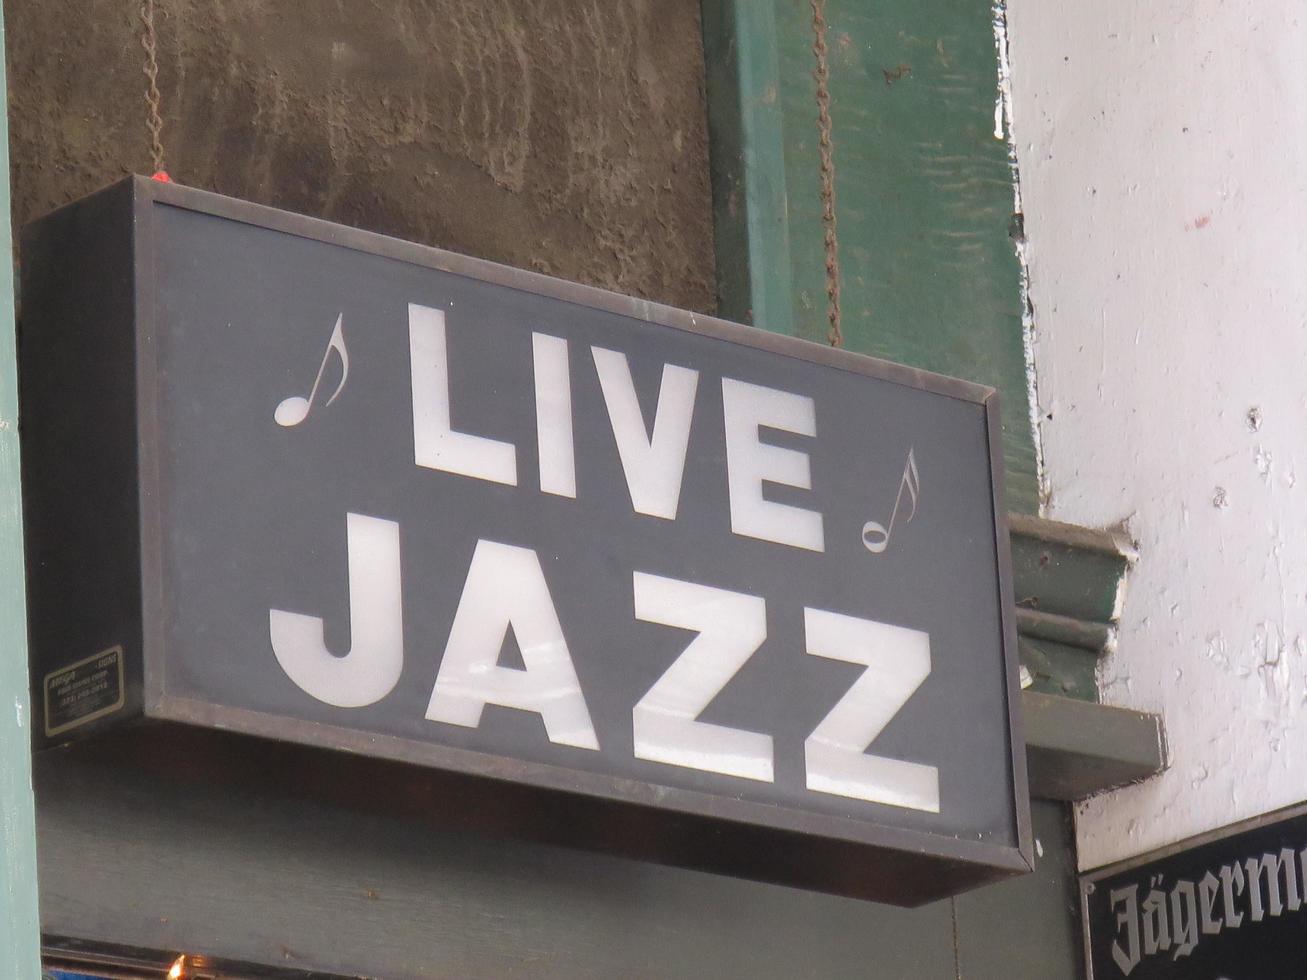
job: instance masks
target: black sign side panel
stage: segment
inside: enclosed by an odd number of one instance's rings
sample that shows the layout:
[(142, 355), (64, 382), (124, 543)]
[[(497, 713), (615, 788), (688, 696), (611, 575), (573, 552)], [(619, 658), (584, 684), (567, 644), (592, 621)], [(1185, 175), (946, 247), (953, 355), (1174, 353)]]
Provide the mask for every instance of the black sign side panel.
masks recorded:
[(18, 348), (23, 502), (34, 724), (36, 743), (82, 737), (140, 713), (143, 703), (140, 555), (136, 431), (133, 184), (126, 181), (26, 227), (22, 238)]

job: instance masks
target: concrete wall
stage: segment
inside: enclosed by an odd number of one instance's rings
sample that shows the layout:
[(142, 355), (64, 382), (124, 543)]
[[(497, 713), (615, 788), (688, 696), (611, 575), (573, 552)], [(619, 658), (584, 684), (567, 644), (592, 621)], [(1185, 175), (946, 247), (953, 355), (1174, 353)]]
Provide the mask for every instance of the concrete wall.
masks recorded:
[(1303, 799), (1307, 786), (1307, 477), (1307, 276), (1307, 113), (1307, 9), (1295, 0), (1152, 0), (1133, 4), (1009, 2), (1015, 119), (1037, 332), (1036, 363), (1051, 517), (1095, 526), (1124, 522), (1142, 554), (1127, 595), (1119, 652), (1101, 673), (1105, 701), (1164, 713), (1173, 764), (1164, 776), (1084, 804), (1077, 815), (1080, 865), (1098, 866)]
[[(709, 311), (714, 305), (714, 264), (698, 0), (370, 0), (366, 2), (273, 0), (159, 0), (156, 18), (167, 169), (176, 181), (687, 308)], [(102, 0), (7, 0), (15, 226), (125, 175), (152, 170), (147, 128), (139, 4)]]

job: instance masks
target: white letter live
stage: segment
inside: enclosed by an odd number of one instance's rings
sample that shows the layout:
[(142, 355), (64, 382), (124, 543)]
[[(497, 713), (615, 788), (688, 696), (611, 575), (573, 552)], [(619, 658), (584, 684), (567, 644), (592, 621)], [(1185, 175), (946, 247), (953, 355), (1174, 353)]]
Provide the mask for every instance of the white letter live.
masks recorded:
[[(538, 473), (524, 472), (518, 445), (477, 432), (477, 421), (451, 402), (451, 362), (458, 363), (459, 330), (475, 330), (448, 311), (410, 303), (408, 321), (414, 461), (417, 466), (530, 493), (579, 498), (572, 392), (579, 371), (595, 371), (632, 512), (650, 522), (676, 522), (691, 441), (706, 415), (721, 420), (725, 451), (722, 469), (731, 533), (783, 548), (821, 554), (828, 547), (822, 513), (799, 503), (813, 487), (810, 458), (802, 443), (821, 438), (815, 398), (727, 376), (713, 392), (693, 367), (664, 363), (653, 411), (641, 408), (627, 352), (599, 346), (570, 351), (568, 339), (538, 332), (531, 334)], [(488, 704), (536, 714), (550, 743), (595, 751), (617, 733), (596, 725), (550, 586), (566, 573), (520, 542), (480, 539), (465, 560), (467, 571), (424, 715), (428, 723), (477, 730)], [(639, 569), (627, 569), (632, 624), (660, 624), (687, 637), (680, 653), (628, 709), (634, 758), (751, 781), (773, 782), (777, 747), (762, 716), (751, 729), (700, 720), (768, 638), (768, 612), (787, 597), (755, 595)], [(940, 811), (939, 772), (929, 759), (883, 757), (868, 751), (931, 672), (930, 640), (925, 632), (828, 609), (801, 607), (804, 642), (791, 656), (844, 662), (862, 668), (801, 744), (808, 791), (935, 813)], [(384, 700), (399, 682), (404, 667), (403, 532), (387, 515), (348, 512), (343, 519), (348, 565), (350, 644), (342, 655), (327, 649), (322, 616), (271, 608), (268, 633), (275, 659), (296, 686), (322, 703), (349, 710)], [(310, 397), (278, 412), (277, 423), (293, 427), (340, 396), (349, 367), (344, 324), (338, 319)], [(869, 523), (867, 551), (883, 552), (906, 491), (913, 519), (920, 491), (914, 458), (904, 473), (888, 529)], [(333, 349), (341, 359), (342, 379), (326, 405), (313, 400)], [(499, 663), (510, 630), (521, 651), (521, 668)], [(762, 440), (763, 428), (784, 433), (784, 446)], [(767, 485), (782, 487), (787, 503), (766, 499)], [(707, 398), (720, 399), (711, 414), (703, 409)]]

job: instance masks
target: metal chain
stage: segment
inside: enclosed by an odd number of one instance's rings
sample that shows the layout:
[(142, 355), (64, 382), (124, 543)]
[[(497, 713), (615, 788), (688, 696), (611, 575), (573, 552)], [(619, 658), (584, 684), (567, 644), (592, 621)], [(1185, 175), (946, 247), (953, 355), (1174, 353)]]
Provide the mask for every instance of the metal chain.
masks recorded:
[(811, 0), (813, 19), (816, 92), (818, 111), (821, 182), (820, 188), (824, 233), (829, 329), (827, 339), (832, 347), (842, 347), (844, 339), (841, 328), (840, 283), (836, 226), (834, 162), (833, 157), (832, 123), (830, 114), (829, 75), (826, 38), (827, 26), (824, 14), (825, 0)]
[(153, 166), (155, 174), (164, 173), (164, 150), (162, 140), (161, 96), (157, 81), (158, 75), (157, 42), (155, 27), (155, 0), (143, 0), (140, 10), (144, 31), (141, 40), (146, 55), (143, 72), (147, 80), (145, 99), (147, 107), (147, 127), (150, 135)]

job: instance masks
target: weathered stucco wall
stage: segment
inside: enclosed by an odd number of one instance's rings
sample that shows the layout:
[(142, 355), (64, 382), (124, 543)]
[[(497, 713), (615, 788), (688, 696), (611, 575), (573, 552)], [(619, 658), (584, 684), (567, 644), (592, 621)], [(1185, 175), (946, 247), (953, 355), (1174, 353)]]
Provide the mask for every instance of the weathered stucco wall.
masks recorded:
[(1049, 516), (1095, 526), (1125, 521), (1142, 555), (1129, 587), (1119, 649), (1100, 679), (1106, 701), (1164, 713), (1173, 765), (1160, 778), (1087, 802), (1078, 812), (1079, 859), (1083, 867), (1102, 865), (1307, 797), (1307, 485), (1297, 475), (1307, 464), (1307, 382), (1307, 243), (1301, 225), (1307, 209), (1307, 11), (1291, 0), (1160, 0), (1141, 4), (1009, 0), (1009, 19), (1017, 138), (1031, 267), (1043, 444), (1051, 490)]
[[(712, 232), (698, 0), (336, 0), (158, 0), (157, 28), (167, 170), (179, 182), (697, 310), (714, 307)], [(5, 0), (9, 54), (15, 226), (127, 174), (152, 170), (146, 121), (144, 61), (138, 5), (107, 0)]]

